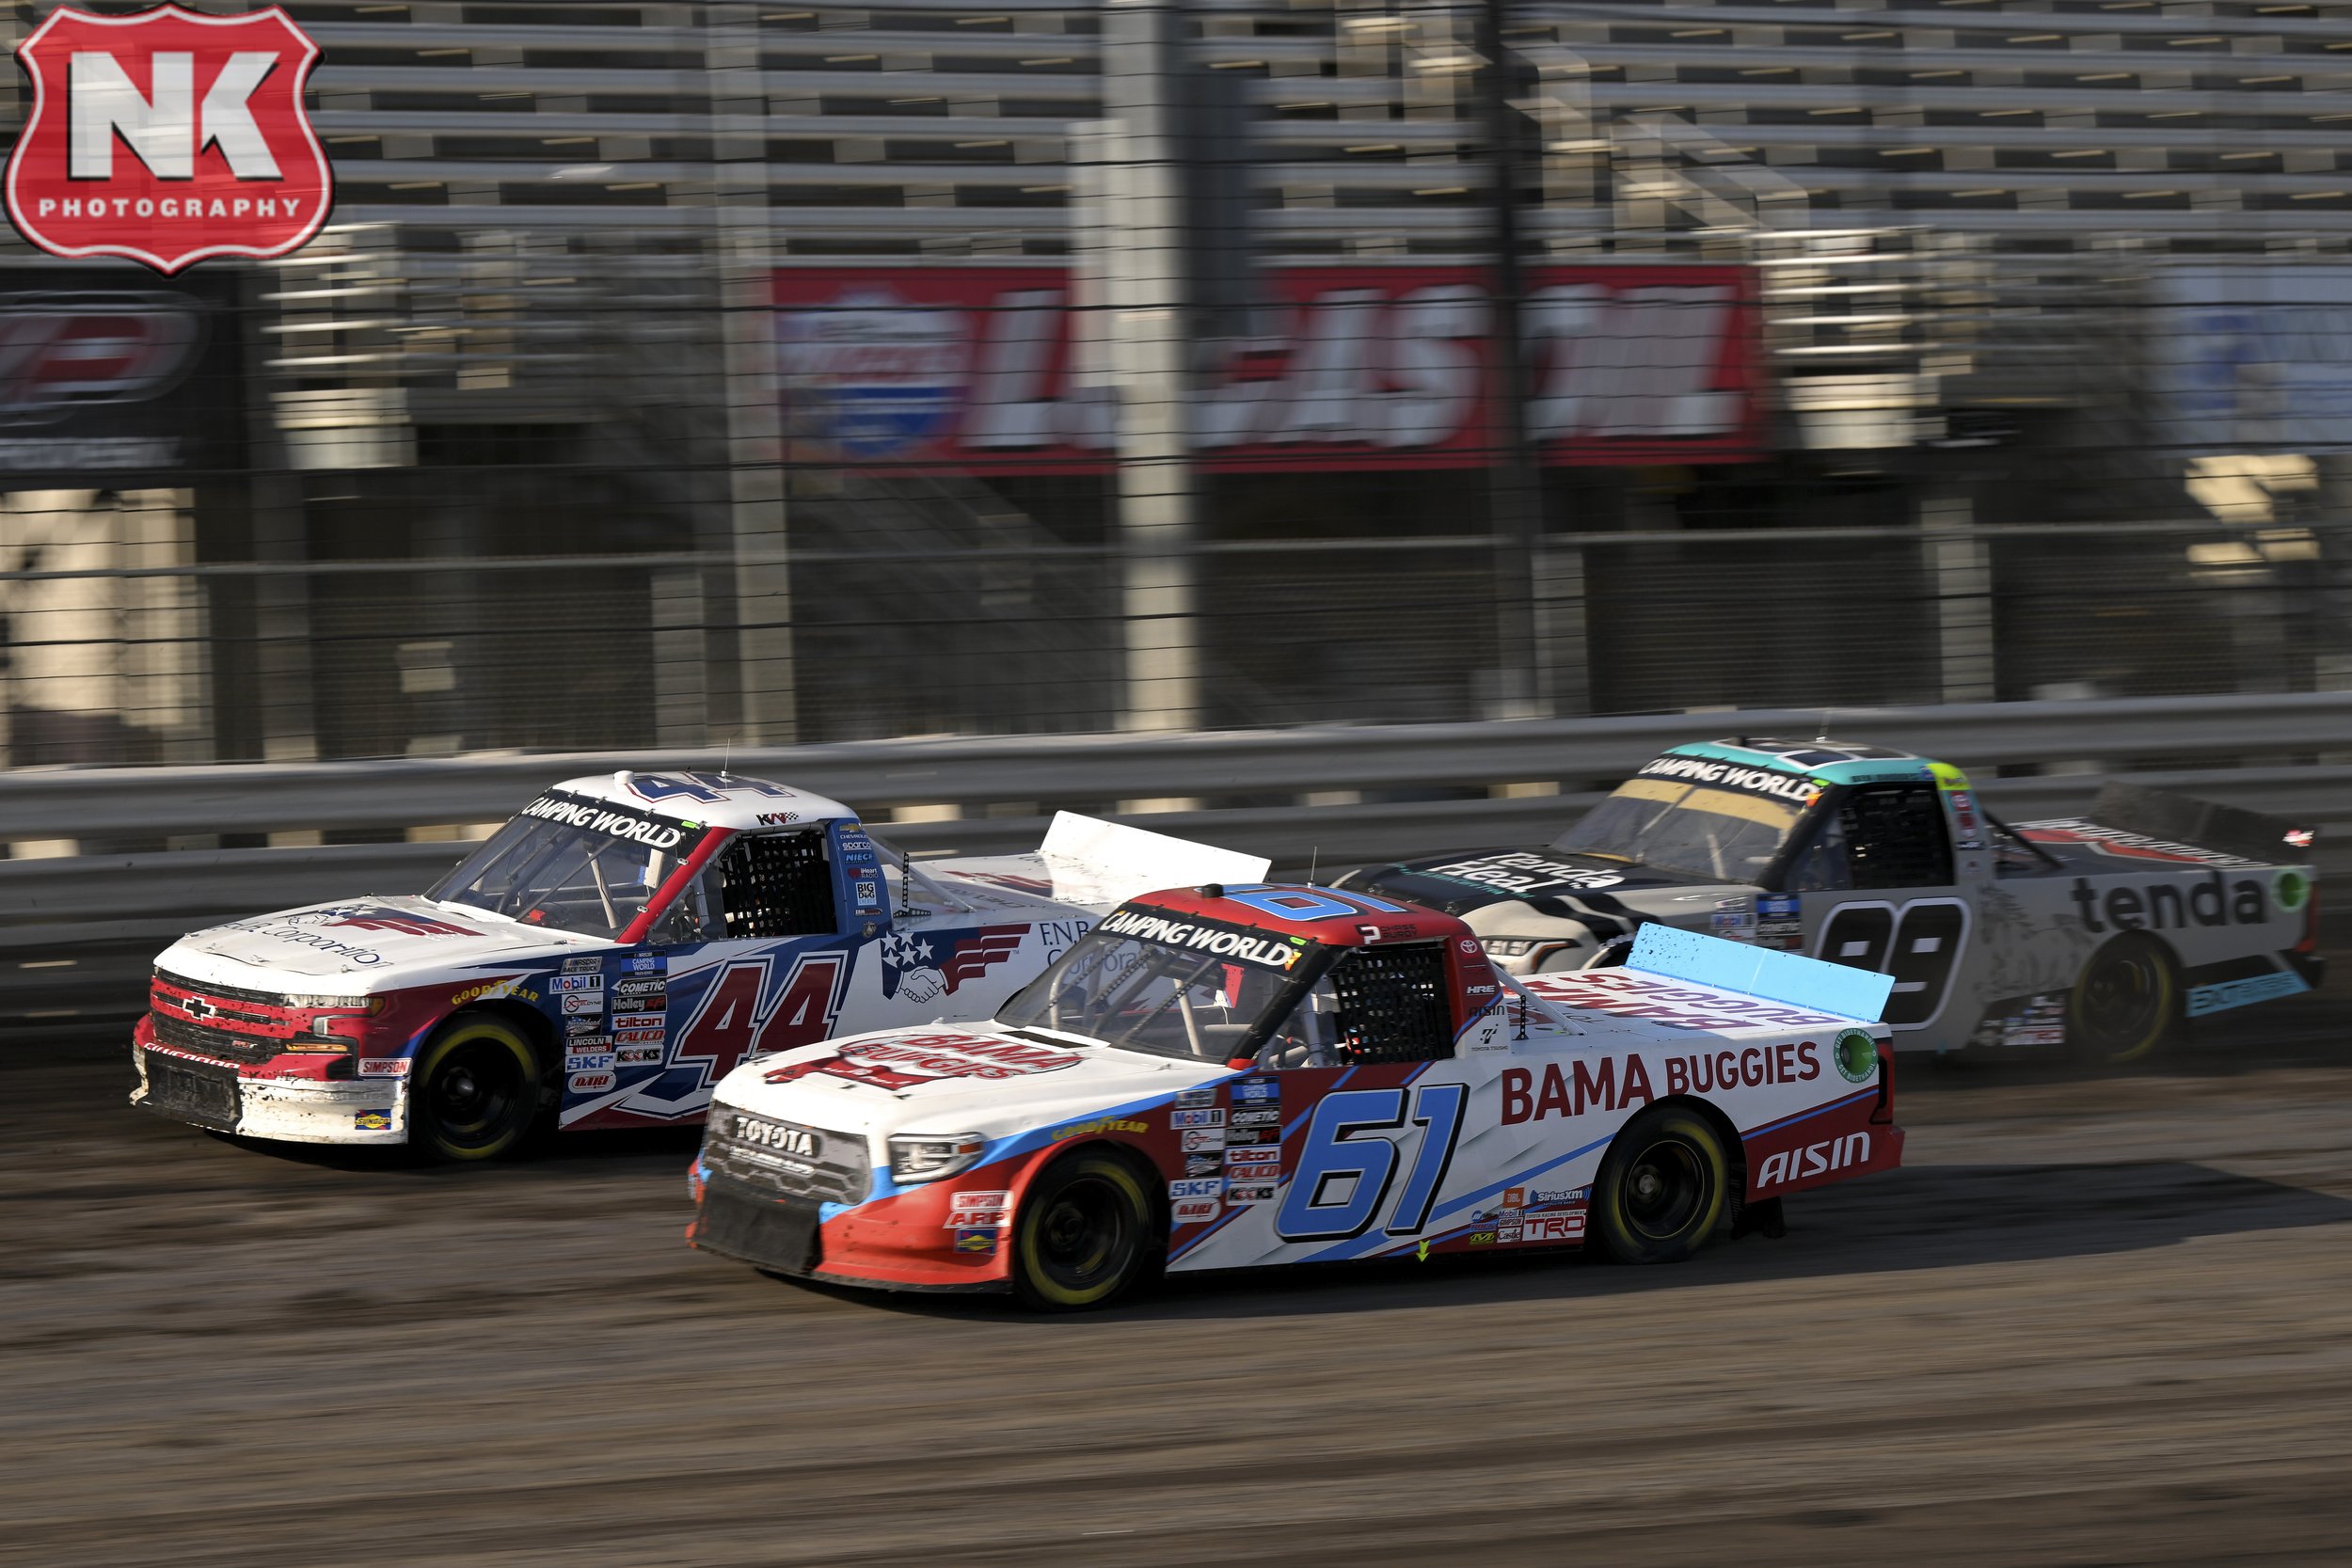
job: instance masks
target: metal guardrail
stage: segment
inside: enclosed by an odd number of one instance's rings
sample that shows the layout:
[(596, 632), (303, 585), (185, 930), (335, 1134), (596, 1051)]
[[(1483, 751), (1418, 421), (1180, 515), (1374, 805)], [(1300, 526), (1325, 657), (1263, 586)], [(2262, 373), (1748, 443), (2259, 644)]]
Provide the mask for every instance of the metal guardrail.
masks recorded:
[[(536, 788), (566, 776), (614, 770), (731, 767), (849, 801), (911, 853), (993, 853), (1031, 847), (1059, 806), (1126, 816), (1154, 829), (1268, 855), (1290, 873), (1390, 856), (1549, 839), (1613, 783), (1665, 746), (1702, 736), (1837, 735), (1916, 751), (1970, 768), (1988, 801), (2014, 819), (2082, 809), (2102, 782), (2119, 775), (2321, 827), (2324, 864), (2334, 858), (2326, 831), (2351, 820), (2352, 692), (1853, 709), (1736, 711), (1557, 721), (1214, 733), (917, 739), (723, 752), (493, 754), (430, 760), (106, 769), (30, 769), (0, 774), (0, 840), (73, 842), (81, 854), (0, 862), (0, 1029), (19, 1034), (57, 1018), (135, 1012), (148, 959), (180, 932), (221, 919), (333, 897), (420, 889), (464, 851), (450, 841), (171, 849), (169, 839), (301, 834), (390, 834), (501, 821)], [(956, 807), (954, 819), (888, 822), (890, 812)]]

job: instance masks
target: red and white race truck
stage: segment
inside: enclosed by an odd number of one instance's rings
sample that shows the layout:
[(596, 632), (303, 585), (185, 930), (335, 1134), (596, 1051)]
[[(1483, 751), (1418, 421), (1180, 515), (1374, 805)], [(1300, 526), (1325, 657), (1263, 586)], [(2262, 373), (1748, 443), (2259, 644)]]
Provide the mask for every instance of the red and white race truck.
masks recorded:
[(1065, 812), (1034, 854), (911, 863), (868, 835), (849, 807), (802, 790), (725, 772), (623, 772), (567, 780), (546, 790), (423, 895), (369, 896), (253, 917), (190, 934), (160, 956), (133, 1045), (138, 1106), (214, 1130), (269, 1140), (412, 1145), (441, 1159), (490, 1159), (510, 1152), (541, 1125), (568, 1131), (690, 1123), (702, 1117), (712, 1085), (742, 1059), (855, 1028), (984, 1017), (1080, 938), (1106, 908), (1173, 877), (1263, 876), (1264, 861)]
[(693, 1245), (784, 1274), (901, 1291), (1012, 1290), (1033, 1307), (1098, 1306), (1154, 1270), (1209, 1270), (1585, 1244), (1630, 1261), (1675, 1261), (1725, 1228), (1776, 1228), (1783, 1196), (1898, 1165), (1883, 975), (1654, 926), (1620, 967), (1516, 981), (1495, 970), (1460, 919), (1327, 887), (1257, 886), (1156, 892), (1117, 909), (984, 1025), (872, 1031), (745, 1063), (719, 1085), (693, 1176)]

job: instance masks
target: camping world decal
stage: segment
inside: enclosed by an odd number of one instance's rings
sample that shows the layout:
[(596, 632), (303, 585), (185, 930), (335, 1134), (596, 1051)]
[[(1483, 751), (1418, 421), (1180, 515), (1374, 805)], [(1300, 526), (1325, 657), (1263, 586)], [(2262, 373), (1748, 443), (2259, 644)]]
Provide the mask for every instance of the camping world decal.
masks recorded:
[(6, 204), (10, 222), (31, 245), (60, 257), (122, 257), (171, 275), (210, 257), (281, 257), (304, 245), (324, 225), (333, 201), (332, 171), (308, 119), (302, 93), (321, 51), (282, 10), (275, 7), (234, 15), (210, 16), (167, 5), (130, 15), (97, 15), (64, 7), (51, 13), (16, 51), (31, 87), (34, 104), (7, 167)]

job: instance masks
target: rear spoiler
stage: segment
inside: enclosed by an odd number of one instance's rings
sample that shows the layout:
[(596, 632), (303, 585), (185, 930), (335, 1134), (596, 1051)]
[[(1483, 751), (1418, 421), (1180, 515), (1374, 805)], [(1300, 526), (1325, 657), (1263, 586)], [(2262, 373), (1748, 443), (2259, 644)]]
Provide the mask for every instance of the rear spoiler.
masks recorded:
[(1891, 975), (1770, 949), (1759, 948), (1660, 924), (1643, 925), (1624, 966), (1667, 978), (1684, 980), (1869, 1022), (1879, 1022), (1895, 983)]
[(2117, 781), (2103, 785), (2088, 816), (2090, 822), (2153, 839), (2205, 848), (2266, 864), (2307, 863), (2312, 859), (2315, 835), (2311, 829), (2245, 809)]

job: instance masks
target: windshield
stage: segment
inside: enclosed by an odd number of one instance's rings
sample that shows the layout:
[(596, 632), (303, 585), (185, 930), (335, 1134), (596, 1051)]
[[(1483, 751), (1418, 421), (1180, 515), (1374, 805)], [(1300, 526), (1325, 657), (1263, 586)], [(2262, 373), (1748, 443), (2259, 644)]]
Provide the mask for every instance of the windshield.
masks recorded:
[(629, 926), (682, 859), (691, 854), (707, 830), (565, 796), (548, 795), (524, 810), (431, 890), (427, 897), (483, 910), (554, 929), (613, 940)]
[(1122, 908), (1088, 934), (1047, 972), (1007, 1002), (996, 1016), (999, 1023), (1065, 1032), (1154, 1054), (1224, 1062), (1254, 1054), (1324, 951), (1318, 946), (1236, 927)]
[(1556, 851), (1601, 856), (1692, 876), (1730, 882), (1756, 882), (1804, 813), (1800, 804), (1758, 793), (1639, 776), (1627, 782), (1549, 847)]

